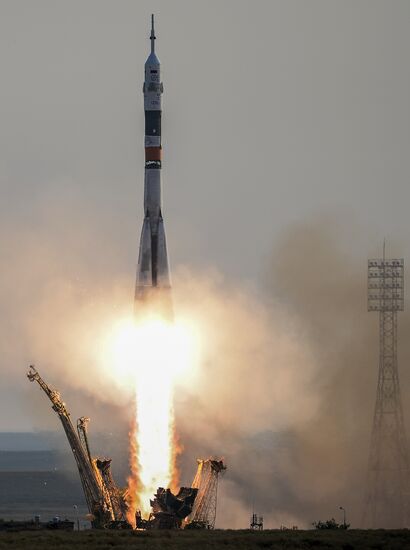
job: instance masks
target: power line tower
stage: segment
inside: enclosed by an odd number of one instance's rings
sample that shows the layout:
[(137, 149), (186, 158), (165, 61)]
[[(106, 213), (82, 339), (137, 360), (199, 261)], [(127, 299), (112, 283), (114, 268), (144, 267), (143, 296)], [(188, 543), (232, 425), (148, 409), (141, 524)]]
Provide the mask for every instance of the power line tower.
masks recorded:
[(404, 310), (404, 259), (386, 259), (383, 251), (383, 259), (368, 260), (368, 312), (379, 312), (379, 341), (380, 348), (378, 382), (369, 457), (368, 469), (367, 492), (364, 515), (364, 526), (375, 528), (382, 527), (407, 527), (409, 523), (409, 498), (410, 464), (401, 401), (397, 357), (397, 312)]

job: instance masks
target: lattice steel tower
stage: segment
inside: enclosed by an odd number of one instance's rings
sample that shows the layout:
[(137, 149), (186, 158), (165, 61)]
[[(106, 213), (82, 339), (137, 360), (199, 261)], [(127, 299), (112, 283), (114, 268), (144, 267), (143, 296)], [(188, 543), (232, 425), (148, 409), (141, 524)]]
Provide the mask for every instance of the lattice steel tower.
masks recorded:
[(214, 529), (216, 520), (217, 500), (218, 479), (220, 474), (227, 470), (226, 465), (222, 459), (212, 458), (207, 459), (197, 459), (198, 467), (195, 477), (192, 483), (192, 488), (198, 489), (192, 512), (187, 519), (188, 525), (193, 528), (201, 528)]
[(409, 527), (409, 513), (410, 463), (401, 402), (397, 357), (397, 312), (404, 310), (404, 259), (385, 259), (384, 254), (382, 259), (368, 260), (368, 311), (379, 311), (379, 329), (380, 349), (378, 383), (369, 456), (367, 488), (364, 516), (364, 526), (373, 528), (384, 527)]

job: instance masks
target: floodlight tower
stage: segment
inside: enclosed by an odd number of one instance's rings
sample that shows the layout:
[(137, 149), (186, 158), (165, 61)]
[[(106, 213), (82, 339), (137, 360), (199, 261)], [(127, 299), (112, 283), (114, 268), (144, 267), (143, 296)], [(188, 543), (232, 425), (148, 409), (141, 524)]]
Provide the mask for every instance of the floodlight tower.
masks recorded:
[(368, 482), (364, 516), (364, 522), (367, 527), (409, 527), (410, 483), (410, 464), (401, 401), (397, 358), (397, 312), (404, 310), (404, 259), (386, 259), (383, 250), (383, 259), (368, 260), (368, 312), (379, 312), (379, 341), (380, 348), (378, 381), (368, 466)]

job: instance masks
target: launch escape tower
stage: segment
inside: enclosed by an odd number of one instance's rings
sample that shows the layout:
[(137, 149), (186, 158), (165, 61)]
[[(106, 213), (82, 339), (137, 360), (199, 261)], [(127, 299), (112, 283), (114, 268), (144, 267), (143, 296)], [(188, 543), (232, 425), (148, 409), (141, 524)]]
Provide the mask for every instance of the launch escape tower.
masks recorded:
[(383, 259), (368, 260), (368, 311), (379, 311), (379, 342), (380, 348), (378, 382), (368, 465), (367, 491), (364, 514), (364, 523), (366, 527), (388, 527), (395, 528), (409, 526), (410, 470), (409, 456), (403, 417), (399, 381), (397, 355), (397, 312), (404, 310), (404, 259), (386, 259), (383, 251)]

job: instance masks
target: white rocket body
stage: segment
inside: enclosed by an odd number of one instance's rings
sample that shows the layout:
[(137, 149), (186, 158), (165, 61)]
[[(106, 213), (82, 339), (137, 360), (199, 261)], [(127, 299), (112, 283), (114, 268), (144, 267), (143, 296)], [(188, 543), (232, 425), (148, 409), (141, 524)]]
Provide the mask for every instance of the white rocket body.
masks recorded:
[(162, 214), (161, 187), (162, 151), (161, 140), (161, 120), (162, 108), (161, 101), (163, 90), (161, 79), (160, 62), (155, 53), (155, 42), (154, 23), (152, 15), (151, 44), (151, 52), (145, 64), (145, 77), (143, 90), (144, 96), (145, 126), (145, 170), (144, 193), (144, 220), (141, 235), (137, 270), (135, 298), (136, 302), (153, 300), (160, 295), (171, 303), (170, 290), (171, 286), (164, 225)]

